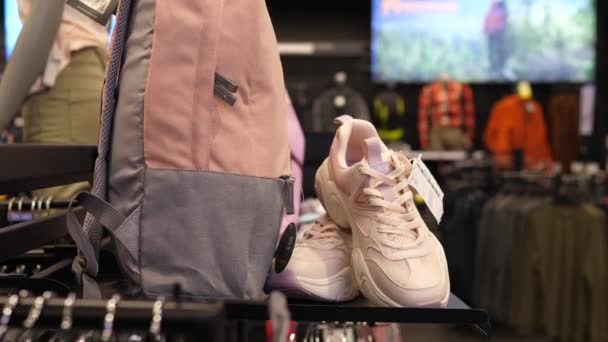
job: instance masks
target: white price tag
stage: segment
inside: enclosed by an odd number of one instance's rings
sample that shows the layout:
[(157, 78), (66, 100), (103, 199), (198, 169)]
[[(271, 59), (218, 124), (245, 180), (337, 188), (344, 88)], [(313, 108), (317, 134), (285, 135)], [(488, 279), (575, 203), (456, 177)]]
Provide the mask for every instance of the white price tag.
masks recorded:
[(444, 194), (439, 185), (430, 171), (421, 159), (421, 155), (413, 160), (413, 167), (409, 177), (408, 178), (409, 185), (415, 189), (418, 194), (422, 197), (433, 215), (436, 219), (438, 223), (440, 222), (444, 211), (443, 202)]

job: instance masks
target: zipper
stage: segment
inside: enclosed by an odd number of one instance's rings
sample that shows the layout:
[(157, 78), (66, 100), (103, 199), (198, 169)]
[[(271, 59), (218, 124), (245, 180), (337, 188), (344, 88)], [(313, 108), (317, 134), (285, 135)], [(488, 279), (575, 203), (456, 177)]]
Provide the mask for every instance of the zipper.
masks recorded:
[(215, 83), (223, 87), (227, 90), (232, 93), (236, 93), (238, 89), (238, 84), (235, 83), (235, 82), (228, 78), (216, 72), (215, 75)]
[(279, 178), (284, 181), (283, 190), (283, 199), (285, 210), (287, 215), (291, 215), (295, 213), (294, 194), (294, 189), (295, 179), (290, 176), (286, 175)]
[(219, 85), (215, 84), (214, 87), (214, 95), (218, 97), (228, 104), (228, 105), (232, 106), (236, 103), (237, 98), (227, 90)]

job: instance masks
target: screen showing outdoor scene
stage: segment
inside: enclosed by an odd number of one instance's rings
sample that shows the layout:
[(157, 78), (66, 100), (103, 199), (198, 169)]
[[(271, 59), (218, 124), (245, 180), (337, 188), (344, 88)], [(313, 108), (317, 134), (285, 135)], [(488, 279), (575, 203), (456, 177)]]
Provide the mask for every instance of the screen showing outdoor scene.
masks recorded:
[(595, 13), (593, 0), (372, 0), (372, 72), (374, 80), (382, 82), (426, 82), (446, 75), (456, 80), (471, 82), (508, 82), (518, 80), (526, 80), (538, 82), (585, 82), (593, 79), (595, 63)]

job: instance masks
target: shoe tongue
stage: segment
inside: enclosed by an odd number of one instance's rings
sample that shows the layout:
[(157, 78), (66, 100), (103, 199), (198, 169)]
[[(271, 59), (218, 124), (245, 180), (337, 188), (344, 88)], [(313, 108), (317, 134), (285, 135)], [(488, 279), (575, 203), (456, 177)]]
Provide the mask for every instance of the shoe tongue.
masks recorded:
[[(377, 137), (365, 139), (365, 146), (367, 151), (366, 156), (367, 161), (370, 167), (384, 174), (387, 174), (394, 170), (394, 168), (391, 164), (390, 159), (390, 153), (391, 153), (381, 140)], [(405, 168), (405, 176), (409, 177), (412, 167), (412, 163), (408, 161), (403, 163), (403, 165)]]
[(378, 171), (384, 174), (389, 174), (391, 171), (390, 161), (384, 160), (383, 155), (387, 157), (386, 148), (381, 140), (377, 137), (365, 139), (365, 142), (367, 151), (366, 156), (369, 166)]
[[(366, 151), (366, 158), (370, 167), (386, 175), (392, 171), (392, 167), (388, 158), (388, 151), (379, 137), (373, 137), (371, 138), (365, 139)], [(378, 188), (383, 194), (385, 200), (392, 201), (397, 197), (392, 187), (386, 184), (381, 184)]]

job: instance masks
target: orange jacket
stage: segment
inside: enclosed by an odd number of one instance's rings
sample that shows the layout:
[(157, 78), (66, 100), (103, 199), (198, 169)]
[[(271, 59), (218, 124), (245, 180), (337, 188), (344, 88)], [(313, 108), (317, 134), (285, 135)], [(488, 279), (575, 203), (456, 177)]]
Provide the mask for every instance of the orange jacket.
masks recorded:
[(533, 167), (540, 162), (544, 162), (548, 165), (551, 160), (551, 153), (547, 137), (547, 132), (542, 107), (536, 100), (523, 101), (518, 95), (509, 95), (498, 101), (493, 107), (483, 137), (486, 147), (494, 154), (502, 167), (509, 167), (513, 150), (523, 148), (526, 166)]

